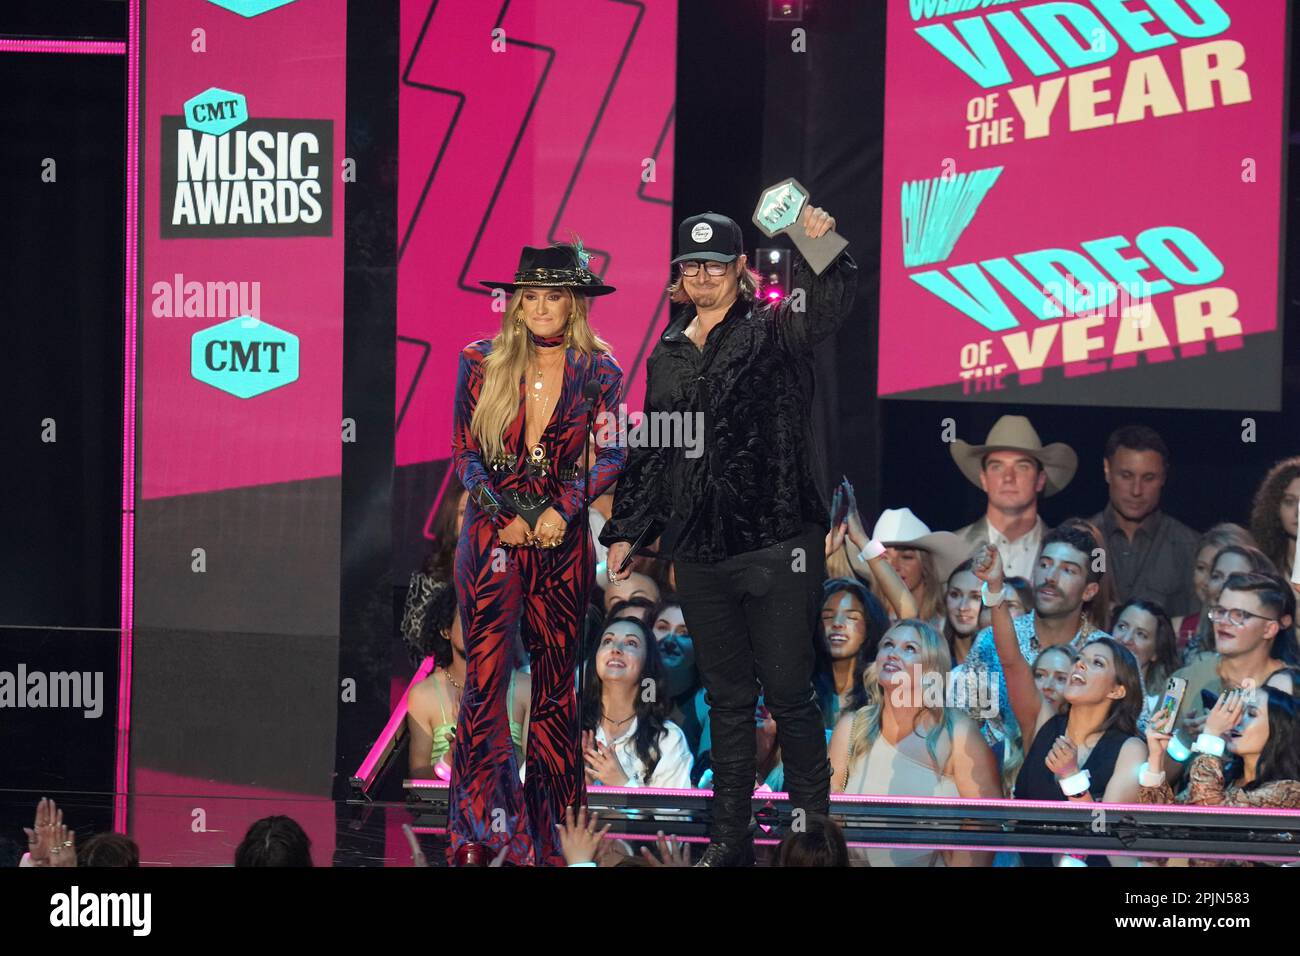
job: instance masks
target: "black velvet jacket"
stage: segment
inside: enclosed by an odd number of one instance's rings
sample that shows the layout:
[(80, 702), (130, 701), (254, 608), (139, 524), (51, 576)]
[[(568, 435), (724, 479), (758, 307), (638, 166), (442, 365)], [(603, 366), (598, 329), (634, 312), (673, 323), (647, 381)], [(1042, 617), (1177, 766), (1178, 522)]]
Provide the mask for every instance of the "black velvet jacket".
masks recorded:
[(646, 541), (663, 531), (665, 545), (677, 560), (707, 563), (770, 546), (802, 534), (808, 522), (826, 528), (827, 507), (812, 468), (810, 431), (813, 388), (812, 345), (835, 333), (853, 304), (857, 283), (857, 266), (845, 252), (818, 277), (800, 260), (792, 284), (805, 292), (801, 309), (793, 294), (775, 305), (738, 299), (724, 319), (710, 331), (702, 351), (683, 332), (696, 313), (689, 303), (677, 313), (647, 362), (646, 424), (658, 413), (703, 413), (703, 454), (681, 447), (631, 447), (626, 468), (618, 480), (612, 516), (599, 537), (603, 545), (635, 540), (648, 525), (654, 525)]

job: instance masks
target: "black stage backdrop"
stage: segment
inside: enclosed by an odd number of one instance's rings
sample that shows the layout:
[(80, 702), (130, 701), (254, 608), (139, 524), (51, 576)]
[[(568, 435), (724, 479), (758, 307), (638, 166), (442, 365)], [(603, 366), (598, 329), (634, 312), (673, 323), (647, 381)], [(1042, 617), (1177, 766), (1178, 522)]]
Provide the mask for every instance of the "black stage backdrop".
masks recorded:
[[(907, 355), (878, 356), (876, 342), (883, 127), (884, 4), (806, 0), (799, 21), (774, 17), (768, 9), (785, 6), (758, 0), (730, 0), (712, 5), (682, 3), (678, 66), (679, 111), (674, 212), (677, 219), (710, 208), (729, 214), (745, 227), (747, 249), (768, 243), (748, 221), (762, 186), (792, 175), (808, 186), (814, 202), (835, 214), (861, 271), (858, 303), (834, 344), (819, 350), (817, 420), (829, 480), (845, 473), (854, 483), (867, 522), (884, 507), (909, 507), (934, 529), (956, 529), (983, 513), (984, 495), (959, 474), (942, 435), (949, 418), (959, 438), (978, 444), (1001, 414), (1027, 414), (1045, 442), (1065, 441), (1080, 454), (1080, 470), (1067, 490), (1043, 503), (1044, 518), (1051, 525), (1070, 515), (1092, 515), (1107, 502), (1100, 457), (1109, 431), (1127, 422), (1145, 423), (1159, 430), (1172, 450), (1173, 465), (1164, 498), (1165, 509), (1198, 530), (1224, 519), (1246, 523), (1252, 494), (1267, 468), (1279, 458), (1300, 453), (1295, 416), (1300, 407), (1300, 328), (1300, 267), (1285, 258), (1285, 333), (1283, 410), (1279, 413), (1209, 412), (1117, 407), (878, 401), (874, 395), (877, 361), (907, 361)], [(1300, 192), (1292, 176), (1286, 189), (1288, 243), (1294, 242)], [(1295, 163), (1300, 136), (1292, 120), (1289, 157)], [(794, 29), (805, 30), (800, 51)], [(1242, 441), (1253, 422), (1253, 441)], [(1292, 55), (1291, 87), (1297, 83)], [(1294, 17), (1291, 48), (1297, 46)]]
[[(0, 251), (7, 301), (4, 349), (0, 352), (0, 443), (5, 463), (0, 470), (0, 672), (88, 670), (103, 675), (96, 717), (75, 709), (6, 709), (0, 713), (0, 789), (19, 786), (48, 791), (111, 791), (117, 706), (121, 513), (125, 128), (125, 60), (122, 56), (2, 53), (6, 95), (0, 99), (0, 152), (6, 173), (0, 179)], [(0, 5), (0, 35), (125, 40), (125, 4), (83, 1), (58, 4), (13, 0)], [(112, 801), (104, 798), (81, 806), (76, 821), (100, 831), (112, 827)], [(30, 806), (17, 819), (0, 813), (0, 836), (11, 837), (32, 821)], [(41, 179), (45, 159), (54, 159), (53, 182)], [(42, 440), (45, 419), (53, 419), (53, 441)]]

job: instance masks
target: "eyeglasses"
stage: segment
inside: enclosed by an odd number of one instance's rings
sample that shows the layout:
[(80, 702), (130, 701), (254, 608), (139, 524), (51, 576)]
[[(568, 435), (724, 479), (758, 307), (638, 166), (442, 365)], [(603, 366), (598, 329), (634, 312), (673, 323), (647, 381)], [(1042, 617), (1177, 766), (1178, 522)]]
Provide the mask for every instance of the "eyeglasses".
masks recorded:
[(1208, 609), (1208, 614), (1211, 621), (1216, 624), (1229, 623), (1234, 627), (1244, 627), (1250, 619), (1256, 619), (1277, 622), (1278, 619), (1264, 616), (1236, 608), (1230, 609), (1216, 605)]
[(702, 263), (705, 268), (705, 272), (710, 276), (717, 277), (725, 275), (729, 267), (729, 263), (709, 261), (703, 263), (696, 261), (687, 261), (679, 264), (680, 273), (684, 276), (691, 277), (698, 275)]

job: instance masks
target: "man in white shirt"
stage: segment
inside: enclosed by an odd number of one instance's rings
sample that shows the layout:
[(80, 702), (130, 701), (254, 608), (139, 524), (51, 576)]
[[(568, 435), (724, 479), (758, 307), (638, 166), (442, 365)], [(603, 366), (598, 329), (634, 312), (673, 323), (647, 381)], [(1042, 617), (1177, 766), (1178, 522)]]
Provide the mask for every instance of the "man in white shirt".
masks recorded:
[(1077, 471), (1077, 454), (1067, 445), (1059, 442), (1044, 446), (1037, 432), (1026, 417), (1005, 415), (996, 422), (982, 445), (974, 445), (958, 440), (950, 446), (952, 457), (962, 473), (988, 495), (985, 515), (955, 533), (972, 546), (985, 539), (997, 547), (1007, 576), (1032, 579), (1038, 555), (1048, 528), (1038, 514), (1039, 495), (1049, 497), (1064, 489)]

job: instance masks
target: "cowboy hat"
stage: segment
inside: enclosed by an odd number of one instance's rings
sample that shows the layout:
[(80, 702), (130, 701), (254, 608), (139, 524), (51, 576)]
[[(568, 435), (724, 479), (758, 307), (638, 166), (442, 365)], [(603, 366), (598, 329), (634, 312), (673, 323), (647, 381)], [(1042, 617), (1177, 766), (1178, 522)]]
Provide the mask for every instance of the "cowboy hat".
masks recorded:
[(1038, 434), (1028, 419), (1024, 416), (1004, 415), (992, 426), (983, 445), (972, 445), (958, 439), (949, 447), (952, 458), (964, 475), (977, 487), (982, 487), (980, 480), (983, 456), (992, 451), (1019, 451), (1040, 461), (1047, 476), (1044, 494), (1050, 496), (1062, 491), (1072, 479), (1077, 469), (1078, 459), (1073, 449), (1065, 443), (1059, 442), (1044, 446)]
[(574, 244), (558, 244), (547, 247), (523, 246), (514, 280), (510, 282), (480, 280), (479, 284), (491, 288), (499, 288), (512, 293), (522, 286), (532, 287), (569, 288), (574, 292), (590, 297), (608, 294), (615, 291), (614, 287), (603, 284), (601, 279), (588, 270), (589, 256), (579, 241)]
[(936, 569), (941, 582), (946, 582), (953, 569), (962, 563), (970, 554), (970, 547), (954, 533), (945, 531), (934, 532), (908, 508), (884, 510), (876, 521), (871, 537), (886, 547), (918, 549), (928, 551), (934, 556)]

